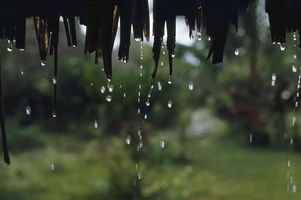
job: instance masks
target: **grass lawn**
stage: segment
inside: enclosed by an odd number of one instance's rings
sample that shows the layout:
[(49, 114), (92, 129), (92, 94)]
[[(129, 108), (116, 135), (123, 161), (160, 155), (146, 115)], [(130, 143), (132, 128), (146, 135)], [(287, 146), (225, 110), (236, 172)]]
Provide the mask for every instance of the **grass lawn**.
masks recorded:
[[(29, 200), (41, 199), (45, 200), (86, 199), (132, 199), (134, 190), (138, 191), (138, 199), (167, 199), (174, 200), (181, 199), (204, 200), (266, 200), (271, 199), (276, 200), (301, 199), (299, 188), (301, 181), (301, 158), (300, 154), (286, 152), (269, 149), (262, 149), (240, 144), (224, 136), (209, 136), (198, 138), (191, 138), (184, 142), (179, 142), (173, 134), (166, 135), (166, 148), (162, 150), (159, 145), (162, 135), (151, 137), (149, 143), (144, 145), (137, 171), (143, 175), (136, 188), (132, 185), (136, 177), (136, 163), (132, 158), (131, 151), (135, 147), (127, 146), (123, 137), (107, 137), (95, 139), (83, 139), (69, 135), (48, 135), (39, 136), (44, 143), (36, 148), (24, 151), (16, 151), (12, 156), (12, 165), (8, 168), (2, 163), (0, 169), (0, 200)], [(296, 192), (293, 192), (293, 187), (290, 182), (296, 185)], [(291, 168), (288, 167), (288, 160), (291, 160)]]

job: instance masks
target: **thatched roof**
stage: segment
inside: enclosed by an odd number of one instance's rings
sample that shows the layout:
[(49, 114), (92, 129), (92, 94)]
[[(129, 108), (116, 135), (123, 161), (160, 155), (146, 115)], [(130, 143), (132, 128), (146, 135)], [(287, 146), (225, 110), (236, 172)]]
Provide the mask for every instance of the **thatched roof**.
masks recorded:
[[(118, 59), (127, 62), (129, 57), (130, 40), (132, 34), (141, 40), (148, 40), (150, 36), (149, 7), (148, 0), (25, 0), (0, 0), (0, 39), (15, 41), (15, 47), (22, 50), (25, 49), (26, 18), (33, 17), (38, 42), (41, 60), (44, 62), (48, 54), (53, 55), (54, 59), (54, 75), (56, 77), (58, 57), (57, 51), (59, 40), (59, 19), (62, 15), (67, 39), (68, 46), (77, 46), (75, 17), (79, 17), (81, 24), (86, 25), (87, 29), (85, 47), (84, 53), (95, 53), (95, 62), (98, 63), (98, 59), (102, 56), (105, 72), (109, 80), (112, 76), (112, 50), (116, 34), (119, 20), (120, 22), (120, 42), (119, 46)], [(153, 0), (154, 4), (153, 11), (154, 15), (153, 33), (154, 37), (153, 52), (153, 56), (155, 64), (152, 77), (155, 78), (158, 67), (159, 57), (163, 40), (163, 36), (167, 34), (167, 48), (169, 53), (170, 75), (172, 72), (172, 60), (175, 50), (176, 17), (180, 15), (185, 16), (188, 27), (189, 26), (191, 36), (194, 31), (199, 32), (203, 28), (211, 39), (211, 46), (209, 52), (208, 59), (212, 58), (212, 63), (218, 63), (223, 61), (224, 48), (226, 43), (227, 35), (230, 24), (234, 25), (237, 30), (238, 23), (238, 16), (240, 12), (246, 10), (251, 0)], [(276, 42), (285, 43), (286, 31), (294, 31), (301, 30), (301, 0), (266, 0), (266, 10), (269, 15), (271, 29), (272, 41)], [(1, 101), (0, 121), (1, 125), (4, 160), (8, 165), (10, 162), (6, 142), (4, 119), (3, 99)], [(56, 97), (56, 84), (54, 87), (54, 94)], [(164, 32), (165, 25), (167, 28), (167, 33)], [(2, 99), (3, 95), (0, 93)]]

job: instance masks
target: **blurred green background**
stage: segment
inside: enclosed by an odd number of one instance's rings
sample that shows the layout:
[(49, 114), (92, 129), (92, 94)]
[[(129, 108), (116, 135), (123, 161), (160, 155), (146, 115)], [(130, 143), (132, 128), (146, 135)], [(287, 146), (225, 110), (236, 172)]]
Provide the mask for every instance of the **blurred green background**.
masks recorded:
[[(6, 52), (6, 41), (0, 42), (3, 69), (8, 139), (12, 158), (11, 166), (0, 165), (0, 200), (62, 200), (101, 199), (124, 200), (130, 199), (169, 200), (187, 199), (196, 200), (218, 199), (233, 200), (300, 199), (301, 195), (298, 188), (301, 180), (301, 137), (300, 132), (301, 122), (298, 110), (295, 105), (298, 100), (298, 88), (300, 53), (293, 34), (288, 35), (288, 43), (283, 47), (271, 44), (266, 16), (260, 3), (257, 8), (253, 5), (250, 9), (256, 10), (257, 15), (243, 12), (238, 33), (231, 29), (225, 55), (224, 64), (212, 65), (206, 60), (209, 44), (204, 32), (201, 40), (194, 39), (188, 44), (178, 44), (174, 61), (175, 67), (171, 85), (168, 81), (168, 64), (167, 57), (162, 51), (159, 74), (151, 93), (150, 106), (145, 105), (151, 86), (150, 74), (153, 66), (151, 47), (148, 43), (143, 43), (143, 60), (141, 60), (140, 43), (133, 39), (129, 64), (124, 64), (117, 61), (115, 51), (112, 86), (108, 84), (101, 65), (93, 64), (93, 55), (83, 55), (84, 36), (78, 26), (79, 48), (67, 48), (63, 29), (59, 49), (59, 65), (57, 118), (52, 118), (53, 86), (52, 82), (53, 66), (52, 57), (48, 58), (47, 66), (41, 66), (32, 21), (28, 20), (26, 52)], [(187, 34), (176, 37), (188, 39), (188, 29)], [(183, 29), (184, 23), (182, 18), (179, 29)], [(272, 78), (276, 76), (275, 84), (271, 84)], [(139, 90), (141, 94), (139, 103), (138, 98)]]

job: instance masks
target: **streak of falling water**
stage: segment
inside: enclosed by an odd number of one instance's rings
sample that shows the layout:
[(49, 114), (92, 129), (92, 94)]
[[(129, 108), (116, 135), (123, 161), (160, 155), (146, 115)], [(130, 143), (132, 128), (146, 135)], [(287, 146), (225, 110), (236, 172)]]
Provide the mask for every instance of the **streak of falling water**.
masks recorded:
[(27, 115), (31, 115), (31, 107), (30, 106), (26, 106), (25, 111)]
[(292, 72), (296, 73), (297, 71), (297, 67), (298, 66), (294, 65), (292, 67)]
[(157, 85), (158, 83), (158, 90), (161, 91), (162, 89), (162, 85), (160, 81), (158, 81)]
[(94, 120), (94, 127), (96, 130), (99, 126), (99, 124), (97, 120)]
[(55, 166), (53, 162), (51, 165), (51, 170), (54, 171), (55, 170)]
[(271, 85), (274, 86), (275, 86), (277, 77), (276, 73), (274, 73), (272, 74), (272, 78)]
[(194, 86), (193, 82), (190, 82), (188, 86), (188, 88), (191, 92), (194, 88)]
[(160, 142), (160, 147), (161, 149), (165, 149), (166, 145), (166, 143), (164, 139), (161, 139)]
[(24, 71), (22, 67), (20, 70), (21, 77), (22, 76), (24, 75)]

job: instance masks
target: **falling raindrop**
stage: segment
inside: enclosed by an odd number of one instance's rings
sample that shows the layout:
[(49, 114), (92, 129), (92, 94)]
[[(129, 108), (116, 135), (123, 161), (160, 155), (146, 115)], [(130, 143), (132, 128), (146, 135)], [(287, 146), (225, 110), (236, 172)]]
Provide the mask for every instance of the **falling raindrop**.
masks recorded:
[(168, 108), (171, 108), (172, 107), (172, 103), (174, 103), (170, 100), (169, 99), (167, 106), (168, 104)]
[(275, 86), (276, 80), (277, 78), (276, 73), (274, 73), (272, 74), (272, 78), (271, 85), (274, 86)]
[(295, 74), (297, 72), (297, 68), (294, 64), (292, 67), (292, 70)]
[(106, 99), (107, 102), (111, 102), (112, 100), (112, 96), (111, 95), (107, 95), (106, 98)]
[(99, 126), (98, 121), (96, 119), (94, 122), (94, 127), (96, 130)]
[(31, 107), (30, 106), (26, 106), (25, 111), (27, 115), (31, 115)]
[(158, 81), (158, 90), (161, 91), (162, 90), (162, 86), (161, 82)]
[(93, 81), (92, 83), (91, 81), (90, 86), (93, 87), (94, 85)]
[(53, 78), (52, 81), (54, 85), (57, 84), (57, 79), (55, 78)]
[(104, 94), (106, 90), (107, 89), (103, 86), (102, 85), (100, 90), (102, 94)]
[(24, 51), (26, 50), (24, 49), (19, 49), (19, 51), (23, 52)]
[(278, 45), (280, 46), (280, 50), (283, 51), (285, 51), (286, 47), (282, 44)]
[(52, 117), (55, 118), (57, 117), (57, 114), (54, 110), (52, 113)]
[(235, 49), (234, 55), (235, 54), (237, 57), (240, 53), (240, 49), (239, 48)]
[(42, 60), (41, 62), (41, 66), (44, 66), (42, 67), (46, 66), (46, 60)]
[(294, 184), (292, 187), (292, 192), (295, 193), (297, 192), (297, 186)]
[(249, 142), (252, 143), (253, 141), (253, 135), (254, 134), (250, 133), (249, 138)]
[(22, 67), (20, 70), (20, 74), (23, 75), (24, 75), (24, 72)]
[(164, 62), (162, 60), (161, 64), (162, 68), (164, 66)]
[(109, 93), (110, 91), (112, 94), (113, 90), (113, 86), (114, 85), (110, 84), (108, 86)]
[(129, 145), (131, 144), (131, 136), (129, 134), (126, 138), (126, 144)]
[(125, 94), (124, 92), (123, 97), (126, 98), (126, 93)]
[(175, 58), (175, 54), (172, 54), (171, 57), (174, 58)]
[(139, 42), (140, 40), (141, 42), (141, 38), (135, 38), (135, 41)]
[(146, 104), (147, 107), (151, 106), (150, 105), (150, 99), (148, 98), (145, 104)]
[(287, 163), (288, 167), (291, 167), (291, 162), (292, 161), (288, 160), (288, 165)]
[(146, 113), (144, 116), (145, 121), (146, 120), (148, 119), (148, 115)]
[(194, 86), (193, 82), (190, 82), (188, 86), (188, 88), (191, 92), (194, 88)]
[(160, 147), (161, 149), (165, 149), (166, 145), (165, 140), (161, 139), (160, 143)]
[(55, 167), (54, 163), (52, 163), (51, 166), (51, 170), (54, 171)]
[(138, 175), (137, 175), (139, 180), (141, 180), (143, 177), (142, 173), (140, 172), (139, 171)]
[(9, 40), (8, 39), (7, 50), (8, 52), (12, 52), (13, 50), (13, 45), (11, 41)]
[(293, 56), (294, 59), (297, 59), (297, 55), (295, 53)]
[(169, 85), (172, 84), (172, 77), (170, 76), (169, 75), (168, 82)]

